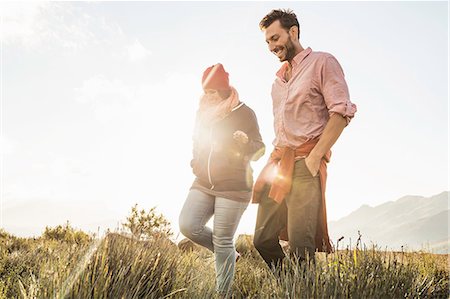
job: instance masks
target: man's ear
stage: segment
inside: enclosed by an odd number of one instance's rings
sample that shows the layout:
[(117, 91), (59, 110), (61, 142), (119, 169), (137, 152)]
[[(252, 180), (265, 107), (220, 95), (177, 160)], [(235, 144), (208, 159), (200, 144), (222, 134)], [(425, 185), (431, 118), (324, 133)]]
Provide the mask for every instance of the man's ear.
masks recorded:
[(289, 29), (289, 33), (292, 39), (293, 38), (298, 39), (299, 37), (299, 28), (297, 26), (293, 26)]

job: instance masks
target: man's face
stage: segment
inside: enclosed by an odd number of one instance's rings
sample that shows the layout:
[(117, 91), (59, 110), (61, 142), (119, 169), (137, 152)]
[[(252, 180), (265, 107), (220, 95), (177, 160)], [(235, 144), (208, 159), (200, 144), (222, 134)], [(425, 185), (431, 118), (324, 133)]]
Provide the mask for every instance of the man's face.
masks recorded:
[(295, 55), (295, 49), (294, 44), (289, 33), (286, 29), (282, 27), (279, 20), (277, 20), (265, 29), (265, 36), (266, 42), (270, 51), (279, 58), (280, 62), (286, 61), (290, 61)]

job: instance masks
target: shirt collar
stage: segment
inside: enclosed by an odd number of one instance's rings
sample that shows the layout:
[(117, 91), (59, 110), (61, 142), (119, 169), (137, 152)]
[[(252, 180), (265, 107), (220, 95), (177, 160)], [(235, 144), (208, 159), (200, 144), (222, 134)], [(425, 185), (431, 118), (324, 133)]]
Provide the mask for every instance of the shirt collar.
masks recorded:
[[(312, 49), (309, 47), (300, 52), (293, 58), (292, 63), (292, 67), (295, 68), (312, 52)], [(284, 62), (282, 66), (277, 72), (276, 74), (277, 76), (278, 77), (283, 80), (284, 76), (284, 74), (288, 65), (288, 62)]]

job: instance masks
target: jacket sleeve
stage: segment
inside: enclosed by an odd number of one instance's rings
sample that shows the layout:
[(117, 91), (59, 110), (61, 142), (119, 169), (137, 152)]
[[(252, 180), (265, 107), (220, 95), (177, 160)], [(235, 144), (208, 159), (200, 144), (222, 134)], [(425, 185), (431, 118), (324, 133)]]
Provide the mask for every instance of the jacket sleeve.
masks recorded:
[(192, 137), (192, 159), (190, 163), (191, 168), (194, 169), (195, 164), (197, 163), (198, 157), (198, 136), (199, 134), (198, 129), (199, 131), (198, 124), (198, 120), (196, 119), (194, 126), (194, 131)]
[(244, 155), (248, 157), (252, 161), (256, 161), (265, 154), (265, 146), (260, 135), (259, 128), (256, 116), (254, 112), (250, 108), (249, 118), (248, 116), (249, 128), (246, 133), (248, 137), (248, 143), (244, 144), (240, 144), (241, 150), (243, 151)]
[(195, 139), (193, 139), (193, 143), (192, 158), (190, 162), (191, 169), (192, 168), (194, 168), (195, 164), (196, 163), (198, 158), (197, 147)]

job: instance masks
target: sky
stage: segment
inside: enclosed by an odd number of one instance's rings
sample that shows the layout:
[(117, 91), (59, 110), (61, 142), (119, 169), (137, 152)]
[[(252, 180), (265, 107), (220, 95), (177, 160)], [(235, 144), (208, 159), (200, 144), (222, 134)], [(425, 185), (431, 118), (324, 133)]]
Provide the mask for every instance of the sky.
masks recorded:
[[(201, 91), (201, 76), (205, 68), (220, 61), (230, 74), (230, 82), (238, 91), (241, 99), (256, 112), (267, 155), (252, 164), (256, 176), (267, 161), (274, 137), (270, 89), (281, 62), (268, 50), (257, 23), (273, 8), (291, 8), (297, 14), (300, 24), (300, 41), (303, 46), (333, 54), (344, 70), (352, 101), (358, 106), (358, 111), (333, 148), (333, 155), (328, 168), (327, 197), (328, 220), (338, 220), (363, 205), (375, 206), (408, 195), (432, 196), (448, 189), (448, 2), (304, 2), (0, 2), (1, 24), (1, 180), (0, 227), (19, 235), (39, 234), (47, 224), (51, 225), (56, 213), (76, 226), (96, 231), (95, 220), (123, 221), (134, 203), (147, 210), (154, 206), (171, 221), (174, 232), (178, 232), (178, 216), (194, 177), (189, 166), (192, 150), (192, 134), (194, 117)], [(257, 206), (250, 204), (242, 218), (237, 233), (253, 233)], [(21, 206), (22, 218), (8, 210)], [(33, 231), (20, 226), (23, 216)], [(42, 223), (42, 216), (50, 222)], [(55, 208), (66, 205), (65, 210)]]

